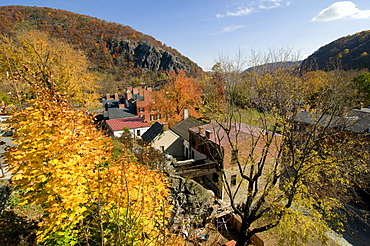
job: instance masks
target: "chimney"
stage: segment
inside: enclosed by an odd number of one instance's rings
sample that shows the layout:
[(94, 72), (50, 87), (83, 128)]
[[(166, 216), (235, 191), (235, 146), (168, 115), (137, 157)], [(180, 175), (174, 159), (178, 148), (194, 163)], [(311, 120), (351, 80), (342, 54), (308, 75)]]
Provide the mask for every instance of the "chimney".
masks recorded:
[(132, 91), (128, 90), (126, 92), (126, 100), (128, 100), (132, 99)]
[(213, 132), (210, 130), (206, 130), (206, 135), (207, 139), (209, 139), (213, 137)]
[(110, 94), (108, 92), (106, 95), (106, 99), (109, 100), (110, 98)]
[(119, 98), (119, 97), (118, 93), (115, 93), (114, 98), (116, 100), (120, 99)]
[(166, 122), (164, 123), (162, 123), (162, 127), (163, 131), (168, 131), (169, 129), (168, 123)]
[(189, 116), (189, 114), (188, 109), (184, 109), (184, 120), (188, 118)]
[(138, 88), (138, 94), (141, 96), (143, 96), (145, 91), (142, 87), (140, 88)]
[(198, 127), (198, 133), (200, 134), (204, 134), (204, 128), (202, 127)]

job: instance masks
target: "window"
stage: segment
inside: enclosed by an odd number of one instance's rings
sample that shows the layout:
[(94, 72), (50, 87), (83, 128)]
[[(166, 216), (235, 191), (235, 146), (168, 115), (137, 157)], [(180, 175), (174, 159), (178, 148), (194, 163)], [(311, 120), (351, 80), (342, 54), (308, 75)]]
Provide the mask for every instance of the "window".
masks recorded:
[(237, 175), (231, 175), (231, 186), (235, 186), (236, 184), (236, 179)]
[(150, 117), (150, 121), (154, 121), (155, 119), (155, 115), (151, 114)]
[(189, 150), (186, 146), (185, 151), (185, 156), (188, 160), (189, 156)]
[(164, 151), (164, 146), (160, 146), (160, 150), (163, 154), (165, 150)]
[(140, 130), (137, 130), (136, 132), (137, 134), (135, 135), (140, 136)]
[(161, 114), (157, 114), (157, 120), (160, 120), (161, 118)]
[(144, 108), (139, 108), (139, 112), (142, 112), (140, 113), (144, 112)]

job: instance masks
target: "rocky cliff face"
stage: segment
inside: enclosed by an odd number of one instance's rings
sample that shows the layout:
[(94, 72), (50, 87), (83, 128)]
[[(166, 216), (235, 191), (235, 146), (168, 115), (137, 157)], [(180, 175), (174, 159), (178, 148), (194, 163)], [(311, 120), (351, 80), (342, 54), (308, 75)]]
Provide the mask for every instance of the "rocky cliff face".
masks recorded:
[[(202, 186), (193, 180), (184, 178), (180, 176), (175, 175), (171, 175), (169, 179), (171, 183), (171, 198), (174, 204), (174, 217), (172, 222), (174, 226), (178, 225), (183, 227), (185, 226), (202, 227), (206, 222), (206, 218), (211, 215), (214, 209), (213, 207), (215, 203), (215, 197), (212, 191), (206, 189)], [(189, 231), (189, 228), (185, 229)]]
[(148, 69), (154, 71), (167, 71), (175, 69), (176, 70), (182, 69), (189, 73), (191, 69), (199, 69), (189, 62), (183, 60), (169, 52), (162, 49), (149, 44), (145, 41), (138, 43), (127, 40), (124, 40), (119, 43), (117, 43), (111, 46), (111, 50), (120, 50), (120, 55), (124, 57), (128, 61), (133, 63), (134, 67), (138, 67)]

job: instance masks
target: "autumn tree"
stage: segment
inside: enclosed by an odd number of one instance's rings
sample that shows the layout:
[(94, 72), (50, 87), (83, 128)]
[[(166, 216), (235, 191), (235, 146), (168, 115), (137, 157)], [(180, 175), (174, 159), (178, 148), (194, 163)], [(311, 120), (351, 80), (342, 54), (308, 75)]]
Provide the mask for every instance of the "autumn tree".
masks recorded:
[(183, 119), (183, 115), (184, 109), (188, 109), (189, 114), (195, 117), (199, 116), (198, 115), (197, 109), (202, 103), (202, 89), (199, 81), (186, 75), (185, 71), (181, 70), (177, 73), (173, 70), (168, 73), (168, 81), (166, 85), (158, 91), (153, 92), (152, 96), (153, 102), (151, 106), (154, 109), (159, 110), (166, 121), (171, 125), (175, 124)]
[[(37, 242), (41, 245), (74, 245), (78, 244), (97, 245), (182, 245), (182, 240), (168, 231), (167, 223), (172, 207), (167, 199), (169, 195), (168, 182), (164, 174), (159, 171), (149, 169), (138, 162), (129, 151), (124, 149), (116, 156), (112, 156), (112, 147), (108, 138), (93, 125), (92, 116), (85, 111), (73, 110), (69, 102), (71, 97), (54, 81), (46, 61), (42, 60), (38, 67), (28, 66), (29, 73), (12, 73), (7, 76), (16, 85), (27, 82), (28, 90), (18, 94), (19, 101), (23, 104), (12, 110), (11, 125), (15, 131), (14, 140), (16, 145), (8, 149), (5, 155), (5, 160), (12, 175), (11, 182), (13, 190), (19, 192), (23, 204), (32, 204), (41, 207), (44, 215), (37, 228)], [(34, 74), (31, 79), (26, 74)]]
[[(88, 62), (86, 56), (80, 51), (75, 49), (70, 45), (63, 41), (51, 38), (44, 32), (32, 30), (17, 33), (13, 36), (0, 36), (0, 61), (2, 65), (0, 68), (2, 84), (3, 88), (9, 84), (12, 88), (11, 93), (16, 94), (16, 91), (30, 92), (31, 85), (35, 79), (41, 78), (47, 83), (55, 83), (59, 92), (67, 93), (69, 101), (75, 104), (82, 105), (93, 102), (98, 96), (96, 93), (97, 88), (96, 79), (88, 69)], [(15, 85), (11, 78), (19, 78), (21, 80)]]
[(212, 116), (224, 113), (224, 111), (226, 104), (226, 100), (225, 81), (220, 68), (221, 64), (219, 62), (213, 66), (211, 75), (206, 75), (202, 80), (202, 85), (204, 97), (203, 96), (204, 101), (202, 106), (200, 107), (200, 111), (202, 115), (206, 118), (212, 117)]
[(353, 80), (358, 91), (358, 93), (360, 97), (361, 102), (365, 104), (364, 106), (369, 106), (370, 102), (370, 74), (369, 72), (365, 72), (361, 74), (360, 74), (353, 78)]
[[(221, 148), (214, 158), (229, 158), (233, 169), (238, 171), (236, 180), (231, 180), (223, 166), (220, 167), (223, 184), (234, 212), (241, 217), (242, 223), (237, 245), (245, 245), (253, 235), (272, 229), (276, 235), (281, 235), (284, 244), (300, 245), (314, 235), (320, 239), (325, 240), (325, 233), (329, 227), (326, 221), (330, 221), (339, 226), (338, 213), (343, 206), (342, 196), (336, 196), (340, 193), (329, 188), (333, 186), (340, 187), (342, 195), (348, 190), (368, 167), (368, 163), (353, 161), (350, 169), (349, 162), (338, 156), (338, 150), (345, 147), (349, 149), (354, 146), (352, 141), (333, 129), (340, 124), (341, 116), (352, 107), (354, 100), (354, 91), (351, 91), (351, 77), (340, 71), (313, 74), (301, 76), (298, 70), (288, 67), (284, 61), (292, 57), (288, 51), (283, 57), (273, 54), (265, 56), (259, 67), (246, 73), (242, 77), (235, 62), (222, 61), (223, 75), (227, 84), (228, 103), (225, 114), (212, 118), (225, 135), (215, 137), (228, 141), (231, 155), (226, 156)], [(256, 128), (248, 135), (242, 135), (240, 123), (247, 118), (254, 118)], [(240, 97), (235, 97), (235, 92), (242, 96), (245, 104), (241, 105)], [(282, 63), (274, 63), (274, 68), (268, 63), (279, 61)], [(236, 203), (236, 196), (243, 203)], [(253, 62), (258, 61), (253, 56)]]

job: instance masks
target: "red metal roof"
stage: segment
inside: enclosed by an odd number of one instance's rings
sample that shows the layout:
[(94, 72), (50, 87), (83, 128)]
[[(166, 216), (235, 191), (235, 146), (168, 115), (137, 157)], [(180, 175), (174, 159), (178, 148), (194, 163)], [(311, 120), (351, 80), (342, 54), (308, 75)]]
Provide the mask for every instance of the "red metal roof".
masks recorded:
[(140, 117), (137, 117), (133, 118), (126, 118), (107, 120), (106, 122), (110, 128), (114, 131), (117, 131), (125, 129), (123, 128), (133, 129), (137, 128), (150, 127), (151, 125), (150, 123), (146, 122)]

